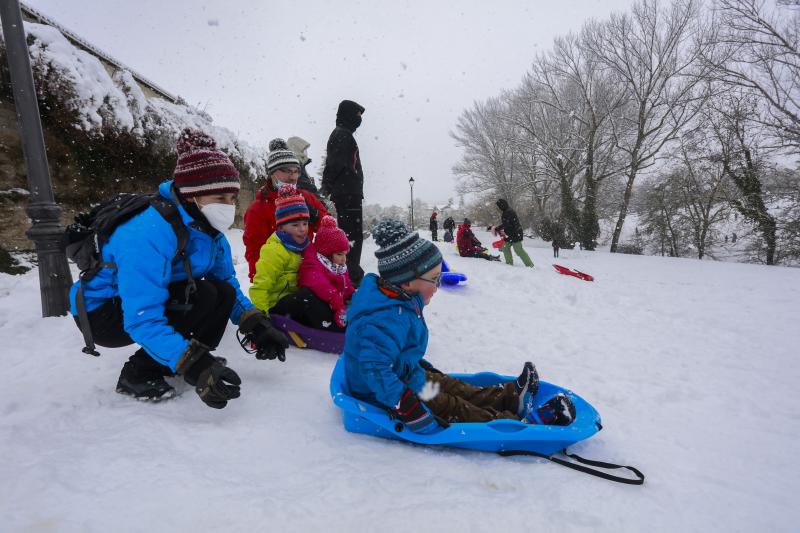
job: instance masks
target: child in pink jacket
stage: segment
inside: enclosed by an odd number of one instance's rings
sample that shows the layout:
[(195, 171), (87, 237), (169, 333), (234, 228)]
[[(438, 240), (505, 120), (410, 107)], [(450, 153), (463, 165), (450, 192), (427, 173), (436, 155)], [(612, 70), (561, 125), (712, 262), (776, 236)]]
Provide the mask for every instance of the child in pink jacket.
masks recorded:
[(350, 299), (355, 291), (350, 280), (347, 269), (346, 260), (350, 248), (350, 244), (344, 231), (338, 228), (335, 219), (331, 216), (325, 216), (321, 221), (313, 245), (307, 247), (304, 251), (298, 275), (298, 285), (308, 289), (318, 298), (328, 305), (332, 314), (332, 325), (324, 329), (343, 331), (347, 325), (346, 310), (346, 304)]

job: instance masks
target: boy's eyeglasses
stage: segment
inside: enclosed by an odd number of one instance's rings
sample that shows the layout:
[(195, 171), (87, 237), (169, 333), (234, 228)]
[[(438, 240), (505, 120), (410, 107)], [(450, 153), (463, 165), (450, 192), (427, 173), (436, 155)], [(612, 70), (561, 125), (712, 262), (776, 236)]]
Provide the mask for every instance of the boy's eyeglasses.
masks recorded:
[(429, 279), (421, 276), (416, 278), (435, 285), (437, 288), (441, 286), (441, 280), (442, 274), (440, 273), (433, 279)]
[(299, 175), (300, 173), (300, 169), (298, 168), (280, 168), (282, 169), (277, 169), (281, 172), (288, 174), (295, 174)]

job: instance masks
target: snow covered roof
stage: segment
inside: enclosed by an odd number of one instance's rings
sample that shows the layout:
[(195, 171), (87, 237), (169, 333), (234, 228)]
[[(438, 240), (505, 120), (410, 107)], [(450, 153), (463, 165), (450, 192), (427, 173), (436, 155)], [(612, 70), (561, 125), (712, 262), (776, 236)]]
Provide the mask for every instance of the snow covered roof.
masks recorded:
[(178, 98), (162, 88), (158, 85), (145, 77), (139, 74), (89, 43), (42, 13), (20, 2), (20, 7), (24, 18), (31, 21), (51, 26), (58, 30), (72, 44), (94, 55), (106, 63), (119, 70), (129, 72), (135, 81), (146, 88), (150, 90), (160, 97), (173, 103), (177, 103)]

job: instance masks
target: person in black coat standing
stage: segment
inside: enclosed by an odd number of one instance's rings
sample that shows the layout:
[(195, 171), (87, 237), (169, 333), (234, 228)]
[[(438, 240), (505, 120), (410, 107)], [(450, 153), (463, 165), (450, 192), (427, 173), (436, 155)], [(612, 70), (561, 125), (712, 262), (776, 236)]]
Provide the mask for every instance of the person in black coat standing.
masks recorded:
[(453, 233), (455, 229), (455, 222), (451, 215), (444, 220), (443, 227), (445, 231), (444, 240), (447, 242), (451, 242), (455, 241)]
[(435, 211), (431, 214), (429, 228), (432, 234), (432, 241), (438, 241), (438, 224), (437, 217), (438, 213)]
[(500, 199), (495, 203), (502, 213), (502, 220), (500, 225), (493, 227), (490, 226), (489, 230), (504, 235), (505, 241), (501, 249), (507, 264), (513, 265), (512, 249), (522, 260), (526, 267), (533, 267), (534, 265), (532, 261), (522, 246), (523, 236), (523, 230), (516, 212), (509, 205), (505, 199)]
[(352, 245), (347, 257), (347, 265), (350, 278), (354, 286), (358, 287), (364, 275), (360, 262), (363, 238), (363, 222), (362, 218), (363, 184), (364, 178), (358, 146), (353, 135), (360, 125), (365, 108), (353, 101), (343, 100), (338, 107), (336, 125), (328, 140), (326, 161), (323, 173), (320, 194), (330, 197), (336, 209), (339, 228), (344, 231)]

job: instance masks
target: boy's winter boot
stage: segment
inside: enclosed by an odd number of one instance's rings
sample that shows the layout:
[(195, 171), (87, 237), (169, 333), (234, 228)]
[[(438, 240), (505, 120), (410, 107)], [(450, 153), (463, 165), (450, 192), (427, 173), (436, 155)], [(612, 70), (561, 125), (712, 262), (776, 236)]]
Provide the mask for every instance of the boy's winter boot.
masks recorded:
[(538, 391), (539, 385), (539, 378), (535, 366), (530, 362), (526, 362), (522, 372), (519, 377), (515, 380), (515, 390), (519, 398), (519, 402), (517, 412), (518, 416), (523, 417), (531, 411), (533, 399)]
[(563, 393), (558, 393), (536, 409), (534, 420), (539, 423), (547, 425), (567, 426), (575, 420), (576, 412), (574, 405), (571, 399)]
[(116, 392), (142, 400), (159, 401), (171, 398), (175, 395), (175, 389), (167, 383), (162, 372), (154, 368), (140, 368), (134, 363), (128, 360), (123, 367), (116, 388)]

